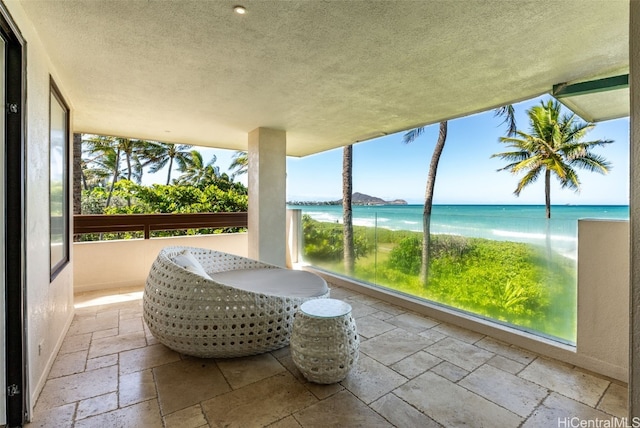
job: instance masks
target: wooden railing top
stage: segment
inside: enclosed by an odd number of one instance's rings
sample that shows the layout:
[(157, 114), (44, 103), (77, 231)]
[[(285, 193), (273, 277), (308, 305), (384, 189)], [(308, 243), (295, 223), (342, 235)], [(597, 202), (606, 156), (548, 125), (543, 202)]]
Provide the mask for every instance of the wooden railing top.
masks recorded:
[(74, 215), (74, 234), (118, 232), (143, 231), (145, 239), (149, 239), (151, 231), (208, 228), (243, 227), (248, 227), (248, 217), (247, 212), (221, 212), (216, 213), (174, 214), (128, 214), (106, 215)]

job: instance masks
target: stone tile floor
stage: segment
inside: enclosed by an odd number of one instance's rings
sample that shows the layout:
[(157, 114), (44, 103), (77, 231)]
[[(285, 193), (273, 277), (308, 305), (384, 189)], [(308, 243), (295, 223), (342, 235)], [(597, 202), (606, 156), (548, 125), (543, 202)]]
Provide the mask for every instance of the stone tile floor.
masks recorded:
[(532, 353), (482, 335), (439, 322), (346, 289), (332, 288), (332, 296), (351, 303), (361, 337), (360, 356), (357, 367), (340, 384), (320, 385), (306, 382), (293, 364), (288, 348), (257, 356), (232, 359), (196, 359), (173, 352), (156, 341), (143, 322), (140, 290), (108, 296), (91, 293), (76, 297), (76, 315), (39, 398), (29, 427), (129, 427), (136, 428), (263, 427), (456, 427), (560, 427), (600, 420), (613, 426), (626, 416), (626, 385)]

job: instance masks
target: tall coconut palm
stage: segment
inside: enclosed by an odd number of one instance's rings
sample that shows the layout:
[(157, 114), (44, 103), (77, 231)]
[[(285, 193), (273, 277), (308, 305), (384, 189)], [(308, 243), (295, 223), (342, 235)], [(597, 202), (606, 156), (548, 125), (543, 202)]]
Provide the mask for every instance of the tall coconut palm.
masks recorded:
[(343, 206), (343, 252), (345, 271), (347, 275), (353, 275), (354, 267), (354, 257), (355, 259), (354, 248), (353, 226), (352, 217), (352, 161), (353, 145), (348, 145), (343, 148), (343, 170), (342, 174), (343, 182), (343, 196), (342, 200)]
[[(438, 164), (446, 142), (448, 125), (447, 120), (439, 123), (439, 134), (431, 159), (425, 193), (425, 202), (423, 212), (423, 233), (420, 278), (421, 283), (426, 285), (428, 277), (430, 250), (430, 224), (433, 201), (433, 197), (437, 173)], [(407, 132), (403, 137), (403, 142), (407, 144), (414, 141), (425, 132), (425, 127), (420, 127)]]
[(166, 185), (170, 184), (174, 163), (176, 163), (181, 167), (186, 165), (191, 155), (192, 146), (183, 144), (174, 144), (159, 142), (151, 142), (145, 152), (145, 158), (144, 165), (149, 167), (149, 172), (154, 174), (166, 166), (168, 166)]
[[(439, 123), (439, 131), (438, 138), (431, 159), (425, 193), (425, 202), (423, 212), (423, 234), (421, 260), (420, 280), (426, 287), (429, 271), (430, 249), (431, 236), (430, 233), (430, 225), (435, 185), (439, 161), (446, 143), (448, 125), (446, 120)], [(506, 105), (495, 110), (494, 115), (500, 117), (504, 117), (503, 123), (507, 123), (508, 129), (507, 134), (512, 136), (516, 129), (516, 123), (513, 105)], [(403, 141), (406, 144), (413, 142), (424, 133), (426, 127), (420, 127), (411, 130), (404, 134)]]
[(604, 140), (582, 141), (586, 134), (596, 125), (582, 121), (573, 113), (561, 115), (561, 107), (558, 101), (549, 100), (531, 108), (527, 112), (530, 124), (530, 134), (518, 130), (515, 137), (500, 137), (500, 141), (514, 150), (491, 155), (511, 162), (498, 171), (507, 170), (514, 174), (525, 172), (524, 176), (520, 179), (514, 193), (518, 197), (523, 189), (536, 181), (543, 173), (545, 181), (545, 195), (546, 217), (551, 218), (550, 180), (553, 174), (559, 181), (562, 188), (580, 191), (580, 182), (575, 168), (606, 174), (612, 166), (604, 157), (593, 153), (591, 149), (612, 143), (612, 140)]

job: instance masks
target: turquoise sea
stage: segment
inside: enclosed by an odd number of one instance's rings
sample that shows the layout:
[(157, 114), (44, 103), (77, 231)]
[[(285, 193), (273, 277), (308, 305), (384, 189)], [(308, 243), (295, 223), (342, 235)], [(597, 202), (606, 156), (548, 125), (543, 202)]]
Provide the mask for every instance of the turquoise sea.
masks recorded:
[[(548, 235), (555, 250), (571, 258), (575, 258), (577, 243), (577, 224), (579, 219), (600, 219), (629, 220), (629, 206), (564, 205), (552, 206), (550, 222), (545, 217), (545, 207), (541, 205), (433, 205), (431, 224), (432, 233), (450, 234), (499, 240), (505, 240), (544, 245)], [(355, 225), (384, 228), (394, 230), (422, 231), (422, 205), (383, 205), (379, 206), (353, 206), (353, 220)], [(290, 205), (289, 208), (301, 209), (303, 214), (307, 214), (317, 221), (342, 223), (342, 207), (335, 205), (331, 206), (317, 205)]]

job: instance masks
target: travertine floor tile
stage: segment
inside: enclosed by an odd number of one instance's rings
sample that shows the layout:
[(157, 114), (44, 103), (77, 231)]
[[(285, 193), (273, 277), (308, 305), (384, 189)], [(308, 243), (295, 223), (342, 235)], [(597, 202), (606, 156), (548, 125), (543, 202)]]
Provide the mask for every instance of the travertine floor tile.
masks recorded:
[(270, 377), (286, 370), (270, 353), (240, 358), (221, 359), (217, 360), (217, 364), (221, 372), (233, 389), (237, 389), (260, 380)]
[(88, 351), (86, 349), (81, 351), (58, 355), (53, 364), (49, 374), (49, 378), (55, 378), (83, 372), (85, 369)]
[(288, 372), (283, 372), (274, 376), (213, 398), (202, 403), (203, 410), (209, 422), (214, 426), (223, 426), (229, 428), (243, 428), (251, 426), (265, 426), (283, 418), (318, 401), (313, 395)]
[(92, 339), (94, 340), (108, 337), (117, 336), (118, 334), (118, 328), (116, 327), (104, 330), (97, 331), (93, 333), (92, 334)]
[(441, 363), (433, 367), (430, 371), (439, 375), (450, 381), (455, 383), (459, 381), (469, 374), (469, 371), (466, 370), (447, 361), (442, 361)]
[(385, 321), (394, 325), (401, 328), (414, 333), (420, 333), (435, 326), (439, 324), (438, 322), (432, 319), (413, 313), (407, 313), (401, 314)]
[(91, 359), (88, 359), (86, 365), (86, 371), (88, 371), (111, 366), (118, 364), (118, 360), (119, 354), (112, 354), (110, 355), (104, 356)]
[(231, 389), (213, 360), (191, 358), (153, 368), (155, 376), (159, 401), (163, 416), (194, 405), (200, 402), (227, 392)]
[(208, 425), (201, 407), (199, 404), (175, 412), (171, 414), (164, 416), (165, 428), (197, 428)]
[(141, 331), (136, 333), (131, 333), (98, 339), (94, 339), (91, 344), (89, 351), (89, 358), (93, 358), (116, 353), (124, 351), (143, 347), (147, 345), (144, 334)]
[(143, 322), (141, 316), (137, 314), (137, 316), (130, 318), (120, 319), (119, 324), (119, 334), (121, 335), (129, 333), (140, 332), (144, 331), (143, 326)]
[(321, 400), (326, 398), (344, 389), (344, 388), (340, 383), (328, 384), (319, 384), (307, 381), (295, 365), (290, 354), (286, 356), (280, 357), (279, 362), (300, 382), (317, 398)]
[(438, 428), (442, 426), (433, 420), (393, 394), (389, 393), (371, 404), (371, 408), (376, 411), (389, 421), (396, 427), (409, 427), (432, 428)]
[(423, 331), (419, 333), (419, 335), (425, 338), (431, 342), (431, 343), (435, 343), (439, 341), (448, 337), (448, 336), (432, 328), (433, 329), (428, 329)]
[(118, 408), (118, 396), (116, 392), (111, 393), (83, 400), (78, 403), (78, 407), (76, 415), (76, 420), (82, 419), (99, 414), (114, 410)]
[(150, 400), (148, 401), (136, 404), (81, 420), (76, 423), (75, 428), (103, 428), (107, 427), (130, 428), (137, 428), (146, 427), (144, 428), (162, 427), (162, 420), (158, 406), (157, 400)]
[(358, 312), (358, 328), (362, 339), (359, 363), (341, 383), (323, 385), (307, 382), (293, 363), (288, 347), (258, 356), (232, 359), (199, 359), (178, 354), (159, 344), (142, 321), (141, 293), (132, 301), (79, 308), (35, 407), (34, 421), (26, 427), (98, 428), (111, 427), (175, 428), (248, 427), (296, 428), (307, 427), (428, 427), (449, 426), (538, 428), (558, 425), (559, 418), (566, 418), (567, 425), (596, 420), (608, 422), (612, 426), (622, 426), (615, 417), (626, 416), (626, 387), (553, 360), (543, 359), (532, 353), (494, 339), (449, 326), (346, 289), (334, 288), (333, 297), (349, 301)]
[(360, 294), (348, 289), (344, 288), (336, 287), (330, 284), (329, 283), (330, 293), (330, 297), (335, 299), (346, 300), (350, 297), (351, 297), (355, 296)]
[(301, 428), (301, 426), (293, 416), (289, 416), (285, 418), (284, 418), (279, 421), (275, 422), (272, 424), (268, 425), (268, 428)]
[(519, 373), (520, 371), (524, 369), (525, 365), (518, 362), (505, 357), (501, 355), (496, 355), (486, 362), (487, 364), (510, 373), (515, 374)]
[[(543, 401), (542, 405), (538, 407), (522, 426), (522, 428), (556, 427), (563, 426), (587, 426), (588, 421), (605, 420), (612, 421), (611, 416), (571, 399), (554, 392), (548, 398)], [(611, 423), (607, 426), (625, 426)], [(585, 425), (580, 425), (583, 420)]]
[(554, 361), (542, 358), (538, 358), (522, 371), (519, 376), (573, 399), (593, 407), (596, 406), (605, 391), (609, 385), (608, 381), (578, 370), (576, 370), (567, 365)]
[(157, 344), (127, 351), (120, 352), (120, 373), (124, 374), (155, 367), (173, 362), (180, 361), (180, 355), (174, 351), (161, 344)]
[(420, 351), (390, 366), (395, 370), (407, 378), (413, 378), (421, 374), (440, 363), (441, 359), (423, 351)]
[(407, 379), (384, 365), (363, 354), (361, 354), (357, 365), (341, 383), (347, 389), (366, 404), (370, 403), (393, 390), (407, 381)]
[(116, 391), (118, 385), (117, 366), (109, 367), (85, 372), (48, 380), (43, 389), (38, 400), (38, 406), (43, 409), (48, 409), (66, 404)]
[(92, 337), (92, 333), (86, 333), (73, 336), (67, 336), (64, 340), (62, 344), (60, 349), (59, 354), (63, 354), (76, 352), (84, 350), (88, 350)]
[(446, 338), (428, 347), (426, 351), (442, 359), (450, 362), (466, 370), (471, 371), (488, 361), (495, 354), (468, 343), (452, 338)]
[(378, 311), (379, 310), (366, 304), (358, 301), (349, 299), (350, 300), (346, 300), (352, 308), (352, 315), (356, 320), (356, 325), (359, 318), (369, 315)]
[(449, 324), (442, 323), (432, 328), (434, 330), (440, 332), (450, 337), (472, 344), (480, 340), (485, 337), (484, 335)]
[(423, 349), (432, 343), (428, 340), (416, 334), (401, 329), (397, 328), (360, 343), (360, 351), (381, 362), (388, 365), (399, 361)]
[(156, 387), (153, 376), (152, 371), (150, 370), (141, 371), (128, 374), (120, 375), (119, 384), (119, 406), (124, 407), (133, 404), (149, 400), (156, 397)]
[(535, 384), (514, 375), (488, 365), (483, 365), (471, 373), (457, 384), (460, 385), (523, 417), (527, 417), (548, 394), (548, 390)]
[(396, 315), (383, 311), (379, 310), (379, 311), (373, 313), (369, 315), (369, 316), (385, 321), (383, 320), (387, 320), (396, 316)]
[(394, 394), (418, 409), (437, 422), (448, 427), (462, 426), (477, 427), (514, 428), (519, 426), (523, 419), (517, 415), (431, 372), (427, 372), (395, 390)]
[(369, 428), (380, 427), (392, 427), (392, 425), (379, 415), (347, 391), (343, 391), (335, 395), (303, 410), (293, 415), (303, 428), (347, 427), (365, 427)]
[(362, 303), (368, 305), (374, 305), (379, 302), (379, 300), (373, 297), (365, 295), (366, 294), (354, 294), (346, 299), (346, 301), (350, 304), (354, 303), (355, 302)]
[(485, 337), (474, 344), (477, 345), (476, 346), (510, 359), (524, 365), (527, 365), (533, 361), (537, 356), (533, 353), (525, 350), (505, 343), (501, 341), (489, 337)]
[(396, 328), (396, 326), (392, 325), (381, 320), (371, 315), (368, 315), (357, 319), (357, 330), (360, 335), (364, 338), (371, 338), (375, 336), (379, 335), (383, 333)]
[(370, 305), (389, 314), (395, 316), (402, 314), (407, 312), (407, 310), (398, 306), (377, 300), (376, 301), (376, 302)]
[(33, 415), (34, 417), (32, 422), (25, 425), (26, 428), (49, 428), (53, 427), (58, 428), (72, 428), (74, 415), (76, 408), (76, 403), (72, 403), (51, 409), (40, 409), (37, 405)]
[(70, 336), (88, 333), (117, 328), (119, 319), (117, 311), (112, 311), (100, 316), (97, 315), (92, 318), (83, 318), (82, 320), (75, 318), (70, 327), (67, 335)]
[(617, 417), (627, 417), (628, 388), (612, 382), (597, 407), (600, 410)]

